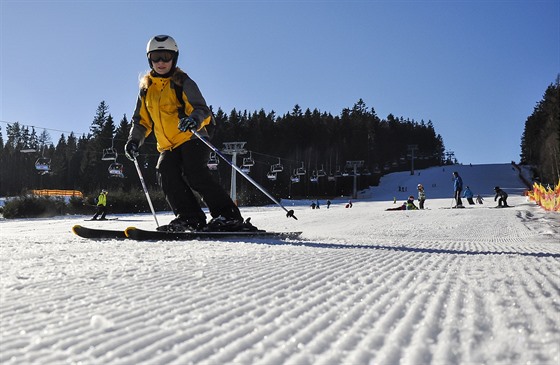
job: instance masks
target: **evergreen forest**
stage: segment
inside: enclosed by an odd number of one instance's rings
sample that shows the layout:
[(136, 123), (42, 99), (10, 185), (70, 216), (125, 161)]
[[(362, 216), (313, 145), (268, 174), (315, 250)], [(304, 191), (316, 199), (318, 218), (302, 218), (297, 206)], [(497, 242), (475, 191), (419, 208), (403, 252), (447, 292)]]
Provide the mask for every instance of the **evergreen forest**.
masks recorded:
[(523, 134), (521, 140), (521, 154), (520, 163), (533, 166), (535, 170), (535, 178), (544, 184), (553, 186), (560, 181), (560, 75), (558, 75), (554, 84), (549, 85), (544, 94), (542, 100), (538, 102), (534, 109), (532, 114), (526, 120)]
[[(390, 172), (417, 169), (456, 162), (452, 153), (446, 154), (443, 139), (436, 131), (432, 122), (417, 121), (389, 115), (383, 120), (360, 99), (352, 108), (346, 108), (338, 115), (302, 108), (296, 105), (291, 112), (281, 116), (263, 110), (252, 112), (232, 110), (228, 115), (220, 109), (214, 112), (216, 123), (215, 132), (210, 142), (231, 161), (235, 155), (236, 164), (271, 194), (279, 198), (301, 198), (351, 196), (354, 190), (376, 185), (382, 175)], [(125, 115), (117, 123), (103, 100), (96, 111), (87, 134), (63, 133), (55, 143), (47, 130), (39, 131), (16, 122), (5, 127), (5, 131), (0, 131), (0, 196), (17, 196), (34, 189), (77, 189), (87, 195), (95, 195), (102, 189), (125, 192), (142, 190), (135, 164), (124, 157), (124, 148), (131, 124)], [(159, 154), (152, 134), (140, 150), (139, 165), (149, 190), (158, 189), (155, 168)], [(271, 203), (249, 182), (237, 173), (236, 198), (240, 205), (254, 205)], [(229, 191), (233, 169), (209, 150), (209, 167), (217, 180)], [(235, 153), (226, 146), (238, 148)]]

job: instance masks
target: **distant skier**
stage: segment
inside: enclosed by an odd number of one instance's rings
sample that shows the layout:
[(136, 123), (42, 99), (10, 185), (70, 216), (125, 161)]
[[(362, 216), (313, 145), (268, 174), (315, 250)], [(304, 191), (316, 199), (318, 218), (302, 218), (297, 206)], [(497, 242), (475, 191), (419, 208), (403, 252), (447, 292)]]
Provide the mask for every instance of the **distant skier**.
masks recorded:
[(414, 204), (414, 196), (411, 195), (406, 202), (402, 202), (404, 203), (400, 206), (395, 208), (389, 208), (385, 210), (387, 211), (406, 210), (416, 210), (420, 209)]
[(351, 200), (349, 200), (349, 201), (345, 207), (348, 208), (352, 208), (353, 206), (353, 204)]
[(454, 208), (464, 208), (463, 204), (462, 206), (461, 194), (463, 187), (463, 183), (462, 179), (457, 171), (453, 172), (453, 180), (454, 194), (455, 204)]
[(426, 195), (422, 184), (418, 184), (417, 188), (418, 190), (418, 195), (419, 209), (424, 209), (424, 203), (426, 199)]
[(107, 190), (103, 189), (100, 193), (97, 199), (97, 209), (96, 213), (92, 218), (92, 220), (97, 220), (98, 216), (100, 215), (102, 216), (98, 219), (101, 220), (106, 220), (106, 214), (107, 194), (108, 194)]
[(331, 204), (331, 201), (329, 200), (328, 199), (326, 203), (327, 205), (327, 209), (329, 209)]
[[(507, 201), (508, 195), (506, 192), (499, 188), (501, 187), (497, 186), (494, 189), (495, 193), (496, 193), (494, 201), (498, 200), (498, 207), (502, 208), (503, 207), (508, 207)], [(499, 201), (498, 199), (499, 197)]]
[(476, 202), (479, 204), (483, 204), (483, 200), (484, 200), (480, 195), (479, 193), (476, 198)]
[(475, 203), (473, 199), (474, 195), (468, 185), (463, 193), (463, 197), (466, 198), (469, 204), (470, 205), (474, 205)]

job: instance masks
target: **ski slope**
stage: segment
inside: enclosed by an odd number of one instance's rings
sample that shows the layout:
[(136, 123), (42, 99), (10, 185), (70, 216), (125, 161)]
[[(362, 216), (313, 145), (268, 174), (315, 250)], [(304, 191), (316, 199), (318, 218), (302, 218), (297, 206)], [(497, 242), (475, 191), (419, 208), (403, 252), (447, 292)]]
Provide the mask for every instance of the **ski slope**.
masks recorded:
[[(302, 240), (285, 242), (256, 240), (245, 242), (167, 242), (89, 241), (72, 235), (70, 228), (75, 224), (111, 228), (131, 226), (154, 228), (152, 215), (121, 215), (117, 221), (83, 222), (83, 215), (43, 219), (0, 220), (0, 364), (292, 364), (296, 365), (359, 364), (559, 364), (560, 356), (560, 221), (558, 213), (546, 212), (521, 195), (523, 186), (510, 164), (430, 168), (412, 176), (410, 172), (385, 175), (380, 186), (362, 192), (351, 208), (345, 208), (348, 199), (334, 200), (330, 209), (310, 209), (310, 201), (282, 202), (294, 210), (299, 220), (287, 219), (284, 212), (276, 206), (242, 208), (242, 213), (261, 229), (285, 231), (303, 230)], [(459, 171), (468, 186), (485, 197), (484, 204), (451, 209), (451, 171)], [(421, 211), (385, 211), (415, 192), (417, 182), (426, 187), (428, 209)], [(512, 208), (494, 209), (492, 189), (496, 184), (506, 188)], [(169, 213), (158, 213), (160, 224), (172, 219)], [(398, 186), (407, 186), (407, 192), (398, 192)]]

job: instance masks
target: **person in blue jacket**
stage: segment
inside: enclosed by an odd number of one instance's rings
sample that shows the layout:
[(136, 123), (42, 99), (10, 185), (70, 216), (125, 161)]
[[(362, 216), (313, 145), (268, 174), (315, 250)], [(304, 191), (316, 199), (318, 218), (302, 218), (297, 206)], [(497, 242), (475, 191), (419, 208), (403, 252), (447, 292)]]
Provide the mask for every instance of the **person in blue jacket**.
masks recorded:
[(453, 172), (453, 179), (454, 197), (456, 205), (455, 204), (454, 208), (462, 208), (464, 207), (462, 203), (461, 197), (461, 193), (463, 188), (463, 183), (462, 179), (457, 171)]
[(475, 204), (474, 199), (473, 200), (474, 195), (468, 185), (463, 193), (463, 198), (466, 198), (470, 206)]

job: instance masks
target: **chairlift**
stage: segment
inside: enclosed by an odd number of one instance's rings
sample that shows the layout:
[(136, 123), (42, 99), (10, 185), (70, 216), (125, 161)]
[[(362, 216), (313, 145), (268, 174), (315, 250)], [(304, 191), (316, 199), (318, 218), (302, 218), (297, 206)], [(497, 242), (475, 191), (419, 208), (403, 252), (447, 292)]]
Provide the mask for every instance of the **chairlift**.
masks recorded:
[(108, 171), (111, 177), (124, 178), (123, 168), (123, 164), (115, 162), (109, 166)]
[(111, 148), (107, 148), (103, 150), (103, 154), (101, 159), (105, 161), (114, 161), (116, 160), (118, 155), (116, 149), (112, 147)]
[(244, 166), (241, 167), (241, 171), (247, 174), (251, 172), (249, 171), (251, 170), (249, 166), (242, 165)]
[(271, 166), (271, 171), (275, 173), (282, 172), (283, 170), (283, 165), (281, 164), (280, 157), (278, 163), (279, 164), (275, 164)]
[(35, 167), (37, 171), (41, 174), (45, 174), (50, 172), (50, 168), (51, 160), (50, 158), (40, 157), (36, 160), (35, 165)]
[(335, 178), (339, 178), (342, 177), (342, 173), (341, 172), (340, 167), (337, 167), (337, 169), (334, 175)]
[(252, 157), (251, 152), (249, 156), (249, 157), (244, 158), (243, 161), (243, 167), (249, 168), (253, 166), (254, 166), (255, 162)]
[(310, 182), (315, 183), (317, 183), (319, 179), (318, 178), (317, 174), (314, 170), (310, 178)]
[(271, 170), (267, 174), (267, 178), (272, 181), (276, 181), (277, 177), (277, 173)]
[(371, 174), (371, 173), (368, 168), (364, 168), (361, 173), (362, 175), (366, 176), (370, 176)]
[(212, 152), (207, 163), (207, 167), (211, 170), (217, 170), (219, 162), (219, 160), (215, 152)]
[(306, 174), (306, 169), (304, 168), (304, 164), (302, 161), (302, 166), (296, 170), (296, 173), (298, 176), (302, 176)]
[(322, 177), (326, 176), (326, 172), (325, 171), (324, 172), (323, 165), (320, 170), (316, 171), (318, 172), (316, 173), (317, 177)]
[(330, 181), (331, 182), (336, 180), (335, 176), (331, 173), (328, 175), (328, 179), (327, 177), (328, 181)]
[(290, 179), (292, 183), (298, 183), (300, 182), (300, 178), (298, 174), (297, 173), (297, 169), (295, 169), (293, 174), (291, 175)]

